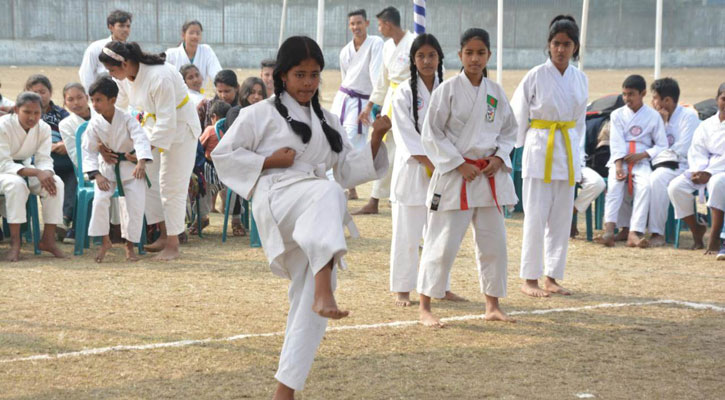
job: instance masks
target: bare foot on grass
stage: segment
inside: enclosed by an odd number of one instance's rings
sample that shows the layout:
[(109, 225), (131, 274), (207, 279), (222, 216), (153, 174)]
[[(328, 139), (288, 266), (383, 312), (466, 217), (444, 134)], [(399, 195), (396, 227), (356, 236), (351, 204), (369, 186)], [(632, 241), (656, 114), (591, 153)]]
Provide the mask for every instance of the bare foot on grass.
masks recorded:
[(397, 292), (396, 295), (395, 305), (401, 307), (409, 307), (411, 304), (410, 297), (410, 293), (408, 292)]
[(445, 326), (440, 320), (440, 319), (434, 316), (431, 311), (420, 309), (420, 321), (424, 326), (428, 327), (437, 328), (441, 328)]
[(649, 243), (651, 247), (662, 247), (666, 245), (666, 241), (664, 237), (664, 236), (657, 234), (652, 234), (650, 238)]
[(103, 236), (103, 241), (101, 245), (98, 250), (95, 260), (97, 263), (101, 263), (103, 260), (108, 250), (112, 249), (112, 242), (109, 236)]
[(543, 285), (545, 290), (551, 293), (567, 296), (571, 295), (571, 291), (561, 286), (557, 283), (555, 279), (548, 277), (546, 277)]
[(460, 302), (468, 302), (469, 300), (456, 294), (451, 291), (445, 291), (445, 296), (441, 299), (445, 301)]
[(491, 311), (487, 310), (484, 319), (487, 321), (498, 321), (502, 322), (515, 323), (516, 320), (506, 315), (503, 311), (499, 309), (491, 310)]
[(135, 262), (139, 260), (139, 258), (135, 253), (134, 248), (134, 244), (130, 242), (127, 241), (125, 245), (125, 252), (126, 260), (131, 262)]
[(522, 285), (521, 290), (526, 295), (537, 298), (550, 297), (550, 293), (545, 290), (540, 288), (538, 284), (538, 280), (526, 280), (524, 284)]

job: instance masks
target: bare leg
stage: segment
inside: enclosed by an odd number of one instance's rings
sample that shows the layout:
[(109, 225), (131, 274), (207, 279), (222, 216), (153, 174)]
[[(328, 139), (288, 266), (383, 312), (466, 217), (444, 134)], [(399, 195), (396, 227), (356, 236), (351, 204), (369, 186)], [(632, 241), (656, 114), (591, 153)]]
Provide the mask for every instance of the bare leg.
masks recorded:
[(357, 192), (355, 187), (349, 189), (347, 194), (348, 200), (355, 200), (359, 199), (359, 196)]
[(146, 250), (150, 252), (159, 252), (165, 248), (167, 240), (167, 235), (166, 226), (164, 221), (159, 223), (160, 235), (158, 239), (154, 242), (145, 247)]
[(693, 250), (702, 249), (704, 248), (704, 244), (703, 239), (705, 233), (707, 229), (706, 226), (701, 225), (697, 220), (695, 213), (682, 219), (688, 226), (692, 234), (694, 243), (691, 249)]
[(218, 193), (216, 193), (212, 196), (211, 203), (211, 213), (219, 213), (219, 212), (216, 208), (217, 197)]
[(101, 263), (107, 252), (109, 250), (112, 248), (112, 242), (110, 238), (110, 235), (106, 235), (101, 239), (103, 239), (102, 244), (98, 250), (95, 260), (97, 263)]
[(419, 307), (421, 323), (425, 326), (437, 328), (443, 327), (444, 325), (439, 318), (435, 317), (432, 313), (431, 306), (431, 298), (423, 294), (419, 294), (420, 298), (420, 307)]
[(723, 211), (715, 208), (711, 208), (712, 224), (708, 244), (707, 250), (705, 251), (705, 255), (713, 254), (717, 254), (719, 252), (720, 244), (720, 238), (719, 236), (721, 232), (723, 224)]
[(664, 236), (659, 234), (653, 233), (650, 238), (649, 242), (651, 247), (661, 247), (666, 245), (666, 241)]
[(410, 293), (408, 292), (397, 292), (396, 295), (396, 299), (395, 304), (396, 306), (407, 307), (411, 305), (410, 297)]
[(612, 222), (606, 222), (605, 225), (605, 232), (601, 238), (601, 242), (604, 246), (609, 247), (613, 247), (615, 244), (615, 237), (614, 232), (616, 224)]
[(451, 291), (446, 291), (444, 297), (441, 299), (445, 301), (460, 302), (468, 302), (468, 299), (458, 295)]
[(319, 271), (315, 276), (314, 302), (312, 308), (313, 311), (323, 317), (334, 319), (341, 319), (349, 315), (349, 311), (339, 309), (336, 303), (332, 288), (332, 259), (328, 264)]
[(166, 237), (165, 244), (164, 248), (152, 259), (162, 261), (170, 261), (175, 259), (179, 257), (180, 253), (179, 248), (180, 244), (178, 235), (171, 235)]
[(371, 197), (368, 203), (360, 209), (352, 213), (352, 215), (359, 215), (378, 214), (379, 212), (379, 199), (378, 199)]
[(570, 238), (574, 238), (574, 237), (578, 236), (579, 233), (575, 218), (577, 214), (577, 210), (575, 207), (573, 210), (573, 215), (570, 233)]
[(45, 224), (42, 236), (38, 246), (41, 251), (45, 251), (51, 253), (54, 257), (59, 258), (66, 258), (65, 254), (57, 247), (55, 239), (55, 232), (56, 224)]
[(273, 400), (294, 400), (294, 390), (288, 387), (280, 382), (279, 381), (276, 390), (273, 397)]
[(125, 245), (126, 260), (134, 262), (139, 260), (139, 259), (135, 253), (134, 246), (135, 248), (134, 243), (131, 242), (126, 240)]
[(522, 286), (521, 291), (525, 294), (532, 297), (548, 297), (550, 296), (549, 292), (539, 287), (538, 280), (526, 280)]
[(630, 231), (627, 241), (626, 245), (630, 247), (649, 248), (649, 241), (645, 237), (643, 233), (634, 231)]
[(512, 323), (516, 322), (514, 318), (509, 317), (500, 309), (498, 297), (488, 296), (490, 295), (485, 295), (486, 299), (486, 313), (484, 317), (486, 321), (497, 321), (508, 322)]
[(10, 250), (6, 256), (5, 260), (11, 262), (15, 262), (20, 259), (21, 237), (20, 232), (20, 228), (21, 224), (14, 224), (9, 224), (11, 241), (11, 245)]
[(544, 282), (544, 289), (551, 293), (559, 294), (567, 296), (572, 294), (569, 290), (559, 285), (556, 280), (552, 278), (547, 276)]

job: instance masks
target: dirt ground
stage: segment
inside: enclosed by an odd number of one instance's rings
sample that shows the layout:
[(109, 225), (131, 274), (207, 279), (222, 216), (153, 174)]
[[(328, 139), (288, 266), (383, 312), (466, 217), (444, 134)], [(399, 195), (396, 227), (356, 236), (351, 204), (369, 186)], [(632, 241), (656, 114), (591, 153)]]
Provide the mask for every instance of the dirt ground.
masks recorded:
[[(518, 273), (521, 247), (522, 214), (506, 220), (508, 247), (508, 296), (501, 301), (506, 312), (518, 312), (516, 324), (490, 323), (476, 318), (450, 322), (446, 328), (434, 330), (415, 325), (361, 329), (360, 325), (417, 320), (417, 294), (413, 308), (395, 307), (389, 289), (390, 206), (383, 204), (380, 215), (354, 218), (363, 237), (349, 240), (348, 271), (340, 273), (337, 297), (341, 307), (351, 309), (351, 317), (330, 323), (331, 327), (357, 327), (326, 333), (305, 389), (298, 397), (304, 399), (533, 399), (576, 398), (719, 399), (725, 391), (725, 264), (697, 251), (663, 248), (655, 249), (605, 248), (579, 238), (570, 242), (565, 284), (575, 295), (534, 300), (520, 293)], [(120, 350), (61, 358), (16, 360), (34, 355), (57, 354), (122, 345), (138, 345), (284, 331), (287, 309), (287, 282), (271, 274), (262, 250), (250, 248), (248, 238), (232, 238), (221, 244), (221, 215), (215, 213), (203, 239), (192, 236), (179, 261), (159, 264), (145, 259), (133, 264), (124, 263), (122, 248), (114, 248), (104, 264), (93, 263), (93, 248), (82, 256), (59, 260), (33, 255), (26, 244), (21, 263), (0, 263), (0, 399), (92, 399), (190, 398), (209, 399), (270, 398), (275, 385), (274, 375), (283, 338), (279, 335), (257, 336), (154, 349)], [(461, 247), (452, 274), (452, 289), (471, 301), (463, 303), (434, 302), (434, 311), (445, 318), (483, 314), (485, 300), (479, 289), (470, 231)], [(680, 80), (686, 103), (713, 96), (723, 70), (664, 70)], [(15, 95), (29, 73), (46, 72), (58, 88), (76, 77), (73, 68), (44, 67), (15, 69), (0, 67), (3, 94)], [(592, 97), (615, 91), (628, 71), (589, 71)], [(703, 309), (679, 304), (658, 304), (586, 309), (608, 303), (638, 303), (666, 299), (712, 304), (721, 308)], [(335, 73), (324, 74), (325, 98), (331, 98), (338, 80)], [(510, 95), (523, 71), (507, 71), (504, 86)], [(361, 207), (370, 192), (370, 183), (358, 188), (363, 199), (350, 202), (349, 209)], [(689, 232), (682, 232), (682, 249), (692, 244)], [(0, 242), (0, 257), (7, 251), (8, 241)], [(579, 230), (584, 232), (584, 218), (579, 218)], [(73, 247), (61, 245), (69, 255)], [(244, 71), (239, 78), (258, 72)]]

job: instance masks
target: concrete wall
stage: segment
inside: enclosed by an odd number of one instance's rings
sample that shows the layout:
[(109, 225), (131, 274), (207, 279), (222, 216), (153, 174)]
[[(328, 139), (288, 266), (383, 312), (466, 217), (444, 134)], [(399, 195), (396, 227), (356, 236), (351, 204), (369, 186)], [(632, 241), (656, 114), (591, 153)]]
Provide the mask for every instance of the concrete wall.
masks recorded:
[[(134, 13), (131, 40), (140, 42), (147, 51), (160, 51), (178, 44), (181, 24), (187, 19), (199, 19), (204, 26), (204, 41), (213, 46), (224, 67), (256, 67), (261, 59), (274, 56), (278, 39), (282, 0), (119, 0), (109, 1), (87, 0), (0, 0), (0, 65), (78, 65), (87, 43), (109, 35), (104, 21), (110, 9), (121, 8)], [(588, 67), (605, 68), (647, 67), (652, 65), (654, 57), (655, 0), (591, 0), (586, 62)], [(722, 66), (725, 54), (725, 0), (664, 0), (663, 67)], [(581, 14), (581, 0), (506, 0), (504, 20), (504, 68), (526, 68), (544, 61), (548, 23), (557, 13), (573, 14), (579, 21)], [(496, 0), (428, 0), (428, 32), (435, 34), (445, 49), (447, 68), (456, 68), (460, 65), (456, 55), (460, 33), (471, 26), (482, 27), (490, 31), (493, 50), (496, 46)], [(336, 67), (338, 50), (352, 38), (346, 26), (346, 13), (364, 4), (371, 20), (370, 34), (378, 34), (374, 14), (389, 4), (401, 9), (404, 26), (412, 29), (412, 0), (326, 0), (324, 51), (330, 67)], [(317, 0), (289, 0), (286, 36), (300, 34), (316, 37)], [(489, 65), (495, 68), (495, 55)]]

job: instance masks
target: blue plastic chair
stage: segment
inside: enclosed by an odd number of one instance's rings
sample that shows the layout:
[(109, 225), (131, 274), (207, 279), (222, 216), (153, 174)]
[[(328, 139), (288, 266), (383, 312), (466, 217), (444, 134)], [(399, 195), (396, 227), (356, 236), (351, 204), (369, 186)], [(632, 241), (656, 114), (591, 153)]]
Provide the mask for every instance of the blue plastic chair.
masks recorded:
[[(37, 196), (33, 194), (29, 194), (26, 204), (26, 218), (27, 222), (21, 225), (21, 240), (24, 235), (27, 243), (32, 241), (34, 246), (34, 254), (38, 255), (42, 253), (39, 248), (40, 235), (39, 218)], [(6, 219), (2, 217), (3, 227), (2, 225), (5, 237), (10, 237), (10, 233), (9, 226)]]
[(523, 147), (519, 148), (515, 148), (512, 153), (512, 163), (513, 167), (512, 172), (512, 179), (514, 183), (515, 192), (519, 200), (513, 210), (515, 212), (523, 212), (522, 193), (522, 165)]
[[(91, 208), (94, 195), (94, 185), (91, 181), (86, 181), (83, 173), (82, 160), (82, 137), (87, 127), (88, 122), (84, 122), (76, 129), (76, 152), (77, 164), (74, 166), (77, 180), (76, 206), (74, 219), (75, 232), (76, 236), (75, 238), (74, 255), (82, 255), (84, 250), (90, 247), (90, 242), (88, 234), (88, 227), (91, 215)], [(146, 241), (146, 223), (144, 218), (141, 240), (137, 245), (139, 254), (141, 255), (145, 254), (144, 245)], [(112, 197), (118, 197), (118, 188)]]

